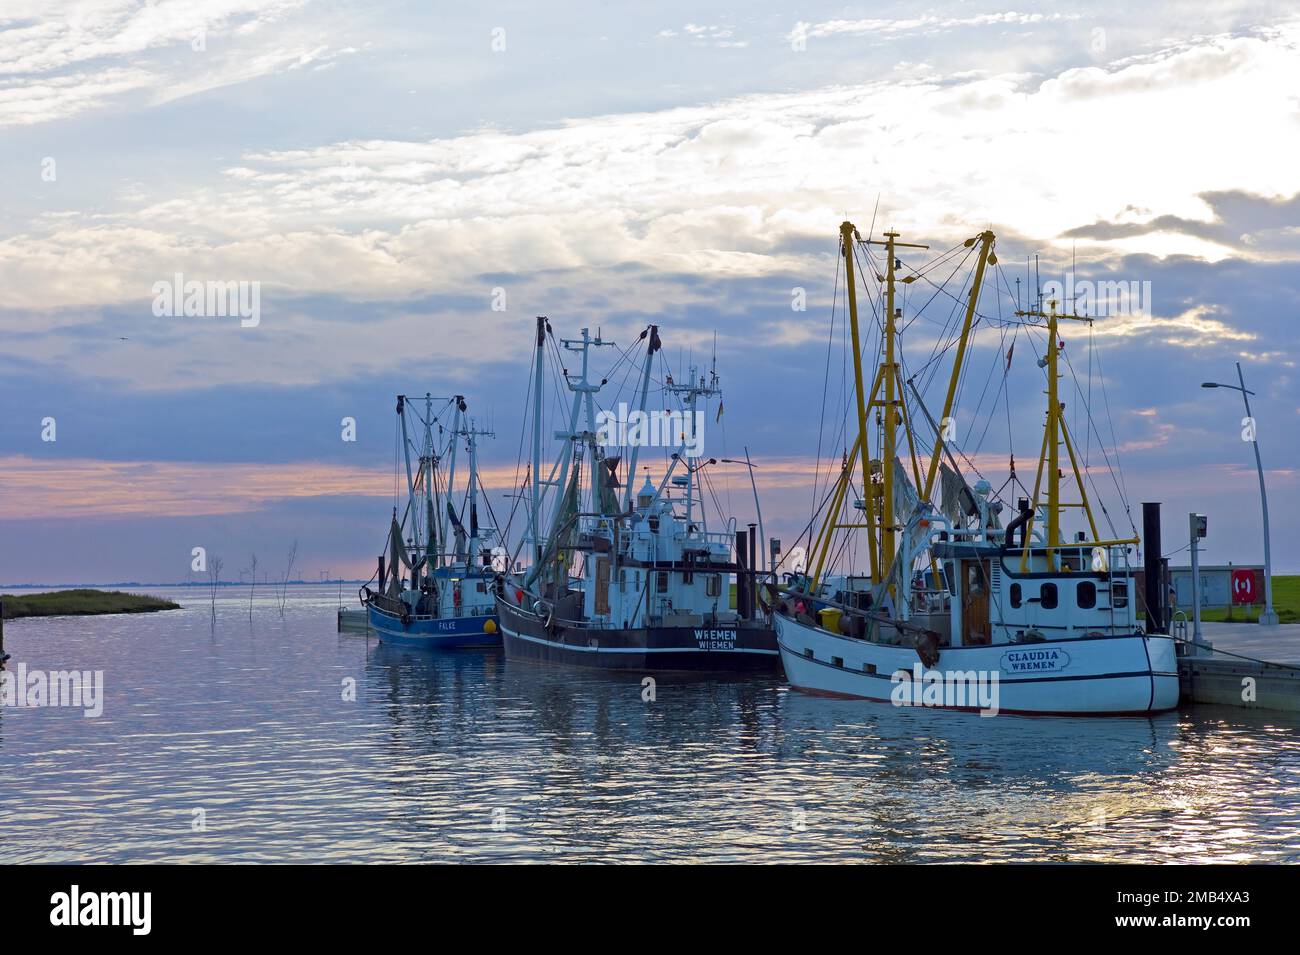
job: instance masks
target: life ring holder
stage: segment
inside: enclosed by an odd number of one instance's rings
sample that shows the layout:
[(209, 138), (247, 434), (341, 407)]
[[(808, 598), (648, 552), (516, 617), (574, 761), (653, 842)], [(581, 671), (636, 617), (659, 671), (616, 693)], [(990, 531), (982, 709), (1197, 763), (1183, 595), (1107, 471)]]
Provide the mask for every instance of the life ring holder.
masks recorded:
[(554, 621), (555, 610), (554, 606), (539, 600), (534, 603), (533, 611), (541, 620), (543, 627), (549, 632), (554, 632), (555, 619)]

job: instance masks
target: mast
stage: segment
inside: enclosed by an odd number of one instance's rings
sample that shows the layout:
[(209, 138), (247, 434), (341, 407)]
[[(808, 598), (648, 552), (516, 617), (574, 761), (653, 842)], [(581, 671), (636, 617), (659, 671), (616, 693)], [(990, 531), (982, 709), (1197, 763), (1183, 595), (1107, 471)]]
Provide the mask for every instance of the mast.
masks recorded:
[[(457, 446), (456, 439), (462, 429), (462, 417), (467, 407), (464, 397), (456, 394), (452, 399), (455, 403), (455, 411), (452, 423), (447, 482), (447, 499), (450, 506), (454, 507), (454, 481), (456, 468)], [(448, 538), (447, 531), (447, 516), (445, 509), (439, 520), (441, 531), (441, 537), (445, 542)]]
[[(885, 232), (885, 241), (867, 240), (867, 245), (885, 245), (887, 258), (885, 278), (886, 288), (885, 358), (881, 368), (877, 389), (873, 389), (872, 402), (876, 407), (879, 382), (885, 387), (883, 451), (881, 463), (883, 490), (880, 523), (880, 551), (873, 574), (873, 583), (879, 584), (890, 569), (897, 553), (897, 518), (895, 512), (895, 463), (897, 459), (897, 433), (902, 403), (902, 385), (901, 365), (897, 359), (897, 322), (902, 310), (895, 306), (897, 259), (896, 250), (900, 248), (929, 249), (924, 245), (897, 242), (899, 232)], [(867, 454), (866, 431), (861, 432), (863, 456)], [(869, 488), (864, 487), (864, 494), (869, 498)]]
[[(657, 325), (651, 324), (643, 337), (648, 334), (649, 339), (643, 369), (638, 409), (644, 413), (647, 399), (654, 354), (660, 350), (661, 346)], [(627, 484), (624, 505), (624, 511), (630, 510), (636, 492), (635, 481), (639, 447), (639, 442), (632, 446), (627, 472)]]
[[(881, 583), (891, 568), (897, 552), (897, 528), (894, 510), (898, 424), (908, 422), (902, 392), (901, 365), (897, 358), (897, 321), (901, 311), (895, 304), (896, 271), (900, 265), (896, 257), (897, 249), (928, 249), (925, 245), (898, 242), (898, 232), (885, 232), (885, 241), (865, 240), (865, 244), (885, 246), (888, 261), (885, 274), (877, 276), (885, 285), (885, 316), (882, 360), (870, 389), (864, 387), (861, 332), (858, 315), (854, 261), (854, 242), (864, 242), (851, 222), (845, 221), (840, 226), (841, 251), (844, 258), (855, 382), (854, 391), (859, 429), (851, 448), (848, 452), (826, 516), (813, 548), (817, 556), (810, 586), (816, 589), (832, 547), (835, 529), (865, 528), (868, 536), (868, 554), (873, 585)], [(883, 433), (880, 440), (881, 464), (881, 509), (877, 515), (871, 463), (867, 411), (872, 407), (883, 413)], [(852, 462), (855, 457), (859, 460), (865, 518), (862, 523), (839, 521), (839, 514), (845, 502), (852, 478)], [(912, 448), (910, 429), (907, 440)], [(902, 282), (913, 281), (911, 275)]]
[[(995, 240), (993, 231), (985, 231), (965, 242), (967, 248), (980, 241), (980, 250), (970, 293), (968, 299), (951, 375), (939, 424), (951, 417), (952, 411), (961, 374), (985, 271), (987, 265), (997, 263), (996, 255), (992, 251)], [(943, 447), (942, 431), (936, 431), (936, 441), (928, 468), (921, 496), (921, 500), (930, 500)]]
[[(684, 414), (690, 416), (690, 427), (694, 430), (696, 409), (699, 397), (712, 397), (720, 392), (716, 370), (712, 374), (712, 380), (707, 384), (703, 375), (697, 376), (697, 368), (691, 367), (688, 373), (686, 385), (669, 384), (664, 389), (670, 393), (683, 396)], [(694, 519), (695, 469), (688, 458), (686, 462), (687, 489), (686, 520), (688, 529)], [(677, 453), (685, 460), (687, 445), (684, 433)], [(702, 520), (701, 527), (706, 529), (707, 521), (707, 512), (701, 503)]]
[(544, 351), (547, 321), (546, 316), (537, 316), (536, 345), (534, 379), (535, 385), (533, 415), (533, 450), (531, 492), (531, 533), (533, 544), (533, 564), (540, 561), (542, 551), (540, 521), (540, 490), (541, 442), (544, 359)]
[(895, 307), (895, 242), (899, 233), (886, 232), (887, 270), (887, 315), (885, 337), (885, 383), (886, 387), (884, 449), (882, 457), (883, 499), (881, 519), (882, 531), (882, 546), (880, 566), (885, 567), (896, 551), (894, 493), (897, 422), (896, 394), (897, 365), (895, 361), (896, 325), (897, 311)]
[(425, 489), (427, 540), (425, 553), (428, 572), (432, 573), (438, 561), (435, 510), (433, 495), (433, 475), (435, 463), (435, 453), (432, 429), (432, 398), (430, 393), (426, 392), (426, 414), (424, 419), (425, 471), (424, 479)]
[[(598, 329), (596, 338), (591, 338), (588, 328), (582, 328), (581, 339), (561, 339), (561, 347), (567, 351), (578, 352), (582, 357), (580, 375), (574, 376), (565, 371), (566, 384), (573, 394), (568, 422), (568, 432), (559, 432), (555, 436), (565, 442), (561, 455), (558, 480), (554, 482), (557, 493), (549, 524), (548, 536), (559, 530), (557, 523), (564, 509), (569, 470), (573, 455), (573, 441), (583, 435), (577, 433), (579, 415), (586, 407), (590, 430), (594, 433), (594, 409), (591, 396), (600, 390), (601, 384), (593, 385), (589, 380), (589, 348), (615, 344), (601, 340)], [(526, 580), (526, 586), (531, 585), (541, 572), (539, 547), (539, 559), (530, 570)]]
[[(1058, 313), (1056, 299), (1051, 299), (1046, 313), (1041, 307), (1015, 312), (1019, 316), (1045, 319), (1048, 337), (1047, 353), (1039, 365), (1046, 368), (1047, 384), (1046, 392), (1047, 402), (1042, 449), (1040, 453), (1031, 514), (1024, 533), (1025, 544), (1022, 552), (1021, 565), (1023, 571), (1028, 569), (1032, 530), (1040, 508), (1046, 512), (1045, 552), (1048, 570), (1060, 571), (1058, 552), (1064, 545), (1061, 529), (1061, 511), (1068, 506), (1083, 509), (1093, 540), (1072, 545), (1071, 549), (1086, 547), (1100, 548), (1138, 543), (1138, 539), (1101, 540), (1084, 484), (1083, 477), (1064, 416), (1064, 405), (1059, 396), (1059, 352), (1063, 344), (1059, 337), (1059, 320), (1065, 319), (1091, 323), (1092, 319), (1072, 313)], [(1075, 479), (1079, 501), (1067, 502), (1061, 500), (1061, 471), (1060, 449), (1063, 445), (1066, 450)]]
[[(417, 524), (417, 515), (411, 511), (416, 498), (415, 480), (412, 468), (410, 454), (410, 444), (405, 411), (407, 399), (405, 395), (398, 395), (397, 413), (399, 417), (404, 460), (408, 485), (408, 501), (406, 514), (410, 516), (414, 543), (417, 548), (420, 544), (418, 537), (414, 532)], [(406, 516), (401, 523), (405, 524)]]
[[(847, 294), (849, 307), (855, 381), (855, 395), (858, 424), (858, 436), (857, 447), (859, 451), (866, 521), (869, 538), (868, 550), (872, 582), (879, 582), (880, 571), (874, 537), (874, 505), (871, 492), (870, 457), (866, 439), (867, 431), (866, 395), (863, 386), (861, 341), (858, 318), (853, 248), (854, 238), (859, 238), (856, 228), (847, 220), (840, 225), (841, 249), (845, 261)], [(850, 472), (846, 469), (844, 479), (847, 485), (847, 476)]]
[(479, 566), (478, 558), (481, 549), (477, 513), (477, 500), (479, 488), (477, 457), (477, 436), (496, 437), (491, 431), (476, 428), (472, 420), (468, 427), (463, 433), (466, 438), (469, 456), (468, 511), (470, 526), (467, 561), (467, 570), (472, 571)]

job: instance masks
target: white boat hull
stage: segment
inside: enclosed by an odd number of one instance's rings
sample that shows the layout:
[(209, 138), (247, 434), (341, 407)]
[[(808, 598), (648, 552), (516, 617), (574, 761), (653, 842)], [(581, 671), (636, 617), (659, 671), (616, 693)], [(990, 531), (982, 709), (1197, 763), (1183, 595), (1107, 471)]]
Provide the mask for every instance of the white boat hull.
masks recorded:
[[(795, 689), (822, 695), (972, 711), (985, 709), (972, 691), (964, 702), (959, 694), (925, 696), (925, 682), (962, 684), (953, 674), (975, 674), (996, 694), (996, 713), (1029, 715), (1130, 715), (1166, 711), (1178, 706), (1179, 684), (1174, 640), (1168, 636), (1133, 634), (1021, 644), (942, 648), (935, 668), (924, 668), (912, 647), (890, 646), (838, 635), (777, 614), (775, 620), (779, 650), (788, 680)], [(909, 675), (909, 681), (894, 678), (900, 670)]]

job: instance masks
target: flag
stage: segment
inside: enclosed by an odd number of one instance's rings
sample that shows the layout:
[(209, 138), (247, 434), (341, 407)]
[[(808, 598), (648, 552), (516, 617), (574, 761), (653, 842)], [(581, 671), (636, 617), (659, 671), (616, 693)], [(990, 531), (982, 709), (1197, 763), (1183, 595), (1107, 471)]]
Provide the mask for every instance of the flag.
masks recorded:
[(1007, 352), (1006, 359), (1006, 367), (1003, 374), (1008, 373), (1011, 366), (1013, 351), (1014, 353), (1014, 339), (1010, 347)]
[(723, 402), (720, 400), (717, 412), (715, 418), (715, 423), (720, 421), (723, 414), (724, 407), (723, 406)]

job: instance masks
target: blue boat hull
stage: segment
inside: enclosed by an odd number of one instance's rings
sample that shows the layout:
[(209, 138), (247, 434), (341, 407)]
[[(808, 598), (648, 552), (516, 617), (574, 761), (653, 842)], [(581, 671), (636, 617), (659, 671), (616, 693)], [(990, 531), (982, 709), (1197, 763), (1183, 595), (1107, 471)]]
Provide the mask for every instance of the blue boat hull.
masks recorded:
[(416, 618), (404, 625), (399, 617), (385, 612), (370, 603), (367, 607), (369, 625), (383, 642), (398, 646), (434, 649), (499, 646), (501, 641), (500, 632), (495, 615), (477, 615), (452, 618)]

